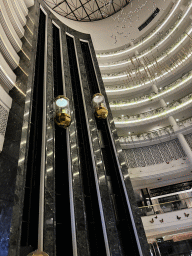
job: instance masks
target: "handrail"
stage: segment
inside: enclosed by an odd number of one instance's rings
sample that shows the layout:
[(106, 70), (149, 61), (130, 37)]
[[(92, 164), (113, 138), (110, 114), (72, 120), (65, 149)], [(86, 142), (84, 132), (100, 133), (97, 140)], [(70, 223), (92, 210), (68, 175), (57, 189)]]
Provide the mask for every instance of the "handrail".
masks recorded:
[(166, 105), (168, 106), (158, 108), (150, 111), (148, 111), (134, 115), (130, 116), (126, 115), (124, 116), (114, 117), (114, 122), (116, 122), (116, 123), (120, 121), (123, 122), (135, 120), (133, 121), (139, 121), (139, 119), (145, 118), (150, 119), (150, 117), (156, 117), (160, 115), (161, 116), (162, 114), (166, 114), (166, 112), (170, 112), (171, 109), (175, 108), (175, 109), (179, 107), (179, 108), (183, 106), (181, 105), (184, 105), (184, 103), (188, 102), (190, 103), (192, 99), (192, 93), (188, 95), (175, 101), (170, 104)]
[[(191, 205), (187, 205), (186, 200), (190, 200), (192, 202), (191, 199), (192, 197), (187, 197), (185, 198), (176, 200), (163, 203), (149, 205), (147, 206), (138, 207), (142, 216), (146, 216), (146, 212), (147, 212), (147, 216), (152, 215), (157, 215), (180, 210), (188, 209), (192, 208), (192, 204)], [(160, 209), (156, 210), (154, 210), (155, 205), (160, 207)], [(166, 208), (165, 205), (169, 205), (169, 207), (171, 203), (171, 208)], [(186, 213), (185, 217), (186, 217), (190, 216)], [(183, 206), (177, 205), (180, 204), (183, 203)], [(147, 209), (150, 210), (151, 208), (151, 211), (147, 211)], [(175, 206), (174, 204), (175, 202)]]
[(166, 93), (175, 89), (179, 87), (185, 83), (187, 83), (192, 77), (192, 69), (191, 71), (185, 74), (180, 78), (175, 81), (169, 85), (165, 85), (165, 86), (158, 90), (160, 92), (158, 94), (154, 92), (150, 93), (151, 94), (146, 95), (133, 99), (132, 99), (125, 101), (120, 100), (118, 101), (112, 101), (109, 103), (111, 108), (120, 107), (118, 108), (122, 107), (135, 104), (141, 103), (146, 101), (150, 101), (159, 97), (161, 97), (161, 95), (166, 94)]

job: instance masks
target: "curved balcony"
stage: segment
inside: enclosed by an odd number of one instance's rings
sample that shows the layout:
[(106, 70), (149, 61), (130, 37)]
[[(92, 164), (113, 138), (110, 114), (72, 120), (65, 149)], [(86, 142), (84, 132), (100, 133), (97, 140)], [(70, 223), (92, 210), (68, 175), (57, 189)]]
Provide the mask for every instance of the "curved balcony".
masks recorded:
[(29, 15), (28, 14), (28, 10), (26, 6), (26, 4), (24, 0), (18, 0), (19, 4), (24, 15), (25, 16)]
[(13, 47), (9, 41), (5, 33), (3, 28), (0, 23), (0, 49), (2, 54), (6, 60), (7, 62), (13, 70), (19, 65), (19, 61), (20, 59), (18, 55)]
[(132, 51), (136, 50), (138, 47), (143, 45), (156, 35), (156, 34), (162, 30), (165, 25), (170, 19), (174, 14), (174, 13), (180, 5), (182, 1), (180, 0), (178, 0), (172, 10), (171, 10), (169, 14), (158, 27), (149, 34), (144, 39), (140, 41), (135, 45), (126, 49), (114, 52), (111, 52), (102, 54), (98, 54), (97, 56), (98, 60), (100, 58), (106, 58), (121, 55), (129, 52)]
[[(136, 66), (137, 64), (139, 59), (140, 59), (147, 56), (147, 55), (151, 55), (152, 52), (159, 50), (159, 48), (166, 40), (170, 38), (175, 31), (178, 30), (179, 27), (186, 17), (190, 12), (192, 7), (192, 4), (191, 6), (183, 16), (179, 16), (177, 21), (176, 24), (169, 29), (161, 40), (151, 45), (150, 44), (150, 49), (147, 49), (139, 54), (138, 56), (137, 54), (137, 58), (134, 57), (131, 59), (115, 62), (111, 62), (104, 65), (105, 64), (100, 64), (99, 66), (101, 70), (108, 70), (120, 68), (124, 68), (123, 67), (133, 63), (134, 62)], [(180, 44), (187, 38), (186, 33), (191, 33), (191, 23), (187, 30), (182, 37), (181, 35), (180, 39), (169, 49), (171, 50), (166, 50), (166, 53), (169, 54), (168, 51), (173, 52), (179, 45)]]
[(17, 16), (17, 13), (16, 13), (11, 1), (3, 0), (3, 2), (5, 6), (7, 13), (12, 24), (12, 25), (14, 28), (16, 32), (20, 39), (21, 38), (22, 38), (24, 34), (24, 27), (23, 29), (22, 25)]
[[(134, 135), (130, 135), (126, 137), (119, 137), (119, 142), (122, 144), (129, 144), (135, 142), (140, 142), (148, 140), (154, 140), (158, 139), (163, 136), (171, 135), (174, 131), (173, 127), (170, 125), (159, 129), (153, 130), (147, 132), (141, 133)], [(191, 124), (192, 122), (192, 117), (191, 119)]]
[(23, 11), (22, 11), (20, 6), (17, 0), (9, 0), (11, 1), (14, 8), (21, 23), (23, 27), (24, 27), (26, 23), (26, 19), (24, 14)]
[(152, 101), (154, 102), (155, 101), (159, 100), (165, 96), (167, 96), (175, 92), (180, 89), (182, 85), (182, 89), (190, 83), (192, 78), (192, 71), (191, 71), (186, 74), (171, 84), (170, 85), (166, 85), (160, 89), (159, 88), (159, 93), (157, 94), (153, 92), (147, 95), (146, 95), (136, 98), (124, 101), (113, 101), (109, 102), (111, 110), (119, 110), (131, 108), (135, 108), (135, 107), (143, 105)]
[(10, 90), (14, 87), (16, 79), (16, 76), (7, 63), (3, 57), (1, 53), (0, 52), (0, 57), (1, 61), (0, 66), (0, 82), (2, 83)]
[[(191, 46), (191, 41), (190, 41), (190, 45), (182, 49), (182, 50), (175, 54), (176, 53), (173, 52), (177, 50), (177, 48), (188, 40), (191, 40), (191, 38), (190, 34), (192, 33), (192, 29), (190, 25), (190, 29), (188, 29), (185, 33), (177, 42), (164, 52), (154, 61), (150, 63), (145, 59), (145, 64), (143, 61), (143, 65), (141, 62), (139, 67), (135, 67), (135, 70), (128, 69), (123, 72), (110, 74), (103, 74), (102, 76), (103, 80), (107, 81), (108, 80), (113, 80), (127, 78), (128, 82), (139, 78), (136, 76), (140, 77), (141, 81), (149, 77), (153, 77), (158, 76), (162, 73), (162, 69), (168, 70), (169, 66), (169, 64), (173, 66), (177, 64), (177, 62), (180, 62), (187, 54), (191, 52), (192, 47)], [(176, 62), (174, 63), (171, 59), (171, 57), (174, 53), (174, 58), (176, 58)], [(167, 60), (167, 63), (162, 63), (160, 62)], [(134, 64), (132, 61), (133, 66), (134, 68)]]
[(192, 93), (172, 103), (167, 105), (167, 106), (156, 109), (142, 113), (136, 115), (130, 116), (124, 115), (126, 116), (115, 117), (113, 118), (115, 123), (116, 127), (136, 126), (139, 124), (143, 124), (156, 121), (157, 120), (163, 119), (171, 115), (175, 114), (188, 108), (191, 106), (192, 106)]
[[(134, 91), (140, 90), (140, 88), (145, 86), (146, 88), (150, 86), (154, 83), (156, 83), (160, 81), (160, 79), (165, 79), (176, 72), (180, 70), (181, 70), (182, 66), (187, 64), (192, 54), (191, 47), (187, 49), (187, 51), (182, 56), (180, 55), (177, 56), (179, 57), (176, 62), (170, 64), (169, 69), (165, 66), (156, 74), (152, 74), (153, 76), (148, 80), (143, 78), (138, 81), (137, 80), (132, 78), (132, 83), (130, 83), (123, 85), (118, 85), (112, 86), (105, 82), (106, 91), (108, 95), (108, 96), (113, 95), (118, 96), (116, 95), (121, 95), (126, 93), (130, 93)], [(124, 79), (129, 78), (129, 75), (124, 72), (122, 75), (118, 74), (115, 76), (109, 76), (105, 78), (102, 79), (109, 82), (110, 84), (110, 79), (117, 83), (120, 79)], [(147, 75), (145, 77), (149, 78), (147, 76)], [(114, 80), (118, 79), (117, 80), (117, 81)]]
[(0, 2), (0, 9), (1, 7), (0, 18), (1, 24), (9, 40), (16, 51), (17, 52), (21, 51), (22, 43), (11, 23), (8, 16), (3, 2)]
[[(169, 139), (171, 135), (175, 134), (175, 132), (172, 125), (168, 125), (170, 126), (163, 127), (159, 129), (151, 130), (150, 131), (132, 135), (130, 132), (130, 135), (125, 137), (121, 136), (119, 138), (119, 142), (122, 144), (131, 144), (135, 142), (137, 142), (141, 143), (145, 141), (152, 141), (162, 139), (162, 137), (169, 137)], [(178, 125), (180, 129), (177, 131), (181, 131), (181, 130), (190, 128), (191, 130), (192, 124), (192, 117), (191, 117), (184, 120), (177, 122)]]

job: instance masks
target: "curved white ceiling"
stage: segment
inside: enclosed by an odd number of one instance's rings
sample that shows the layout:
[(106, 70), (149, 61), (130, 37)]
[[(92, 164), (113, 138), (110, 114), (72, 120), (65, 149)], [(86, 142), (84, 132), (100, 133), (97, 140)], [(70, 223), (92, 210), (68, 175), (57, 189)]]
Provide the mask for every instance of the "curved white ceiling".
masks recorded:
[[(166, 1), (164, 0), (155, 0), (151, 1), (143, 0), (133, 0), (132, 2), (117, 13), (105, 19), (91, 22), (82, 22), (70, 20), (60, 15), (55, 12), (54, 13), (61, 21), (70, 27), (81, 32), (91, 34), (95, 49), (98, 52), (108, 51), (116, 49), (121, 49), (123, 46), (128, 44), (132, 41), (145, 35), (150, 30), (160, 21), (165, 17), (173, 4), (171, 0)], [(151, 23), (145, 28), (141, 31), (138, 30), (138, 27), (147, 20), (157, 7), (161, 10), (160, 11)]]

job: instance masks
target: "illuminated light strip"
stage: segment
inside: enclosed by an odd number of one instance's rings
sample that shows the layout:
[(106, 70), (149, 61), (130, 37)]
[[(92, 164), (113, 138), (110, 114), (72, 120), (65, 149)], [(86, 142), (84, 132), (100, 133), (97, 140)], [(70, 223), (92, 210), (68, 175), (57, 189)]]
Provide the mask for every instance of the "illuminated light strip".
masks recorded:
[(135, 49), (136, 48), (143, 44), (153, 37), (167, 22), (173, 14), (180, 3), (182, 1), (180, 0), (178, 2), (172, 11), (167, 18), (161, 25), (152, 35), (147, 38), (142, 42), (139, 44), (121, 52), (111, 54), (101, 55), (95, 55), (99, 58), (104, 57), (110, 57), (123, 54)]
[(26, 76), (29, 76), (21, 66), (20, 65), (18, 66)]
[[(137, 88), (143, 85), (141, 84), (130, 88), (121, 89), (117, 90), (106, 90), (107, 94), (109, 92), (111, 92), (126, 91), (131, 90), (135, 88)], [(144, 83), (145, 85), (155, 81), (158, 79), (162, 78), (162, 77), (175, 69), (175, 67), (173, 68), (172, 68), (168, 71), (158, 77), (155, 78), (150, 81), (148, 81)], [(181, 66), (180, 65), (191, 57), (192, 53), (188, 54), (190, 55), (186, 55), (188, 56), (186, 57), (178, 64), (177, 65), (176, 67)], [(123, 77), (127, 76), (128, 75), (123, 75)]]
[(34, 23), (32, 19), (31, 19), (29, 15), (28, 16), (29, 18), (34, 25)]
[(32, 46), (32, 45), (29, 41), (25, 36), (23, 36), (26, 41), (27, 41), (30, 46)]
[(21, 50), (28, 59), (29, 60), (30, 60), (29, 56), (25, 53), (23, 49), (21, 49)]
[(27, 25), (25, 25), (28, 29), (33, 36), (33, 33)]
[[(156, 199), (165, 197), (174, 195), (179, 194), (190, 192), (192, 191), (192, 189), (188, 189), (190, 190), (180, 191), (176, 192), (162, 195), (160, 196), (151, 197), (151, 199)], [(186, 199), (185, 197), (184, 199)]]
[[(157, 60), (158, 63), (159, 62), (163, 60), (164, 58), (168, 57), (168, 55), (178, 48), (180, 45), (180, 44), (184, 43), (182, 42), (186, 40), (184, 39), (187, 39), (189, 35), (185, 35), (181, 40), (181, 41), (177, 43), (174, 47), (170, 49), (170, 51), (166, 53), (161, 57), (154, 62), (145, 67), (146, 68), (150, 68), (150, 67), (155, 65)], [(188, 34), (190, 34), (192, 31), (192, 27), (189, 32), (188, 30)], [(138, 71), (142, 71), (145, 69), (143, 68), (142, 68), (137, 71), (138, 73)], [(135, 71), (130, 74), (134, 74), (136, 73)], [(103, 79), (107, 79), (106, 77), (102, 77)]]
[(163, 112), (156, 115), (147, 117), (143, 119), (141, 119), (126, 121), (122, 122), (114, 121), (115, 124), (126, 124), (140, 122), (147, 120), (153, 119), (161, 116), (167, 115), (167, 114), (179, 109), (191, 103), (192, 103), (192, 99), (188, 101), (183, 103), (178, 106), (174, 107), (174, 109), (167, 110), (166, 112)]
[(7, 77), (9, 79), (13, 86), (17, 88), (19, 92), (20, 92), (25, 96), (27, 95), (13, 82), (9, 77), (5, 71), (2, 67), (3, 66), (0, 66), (2, 70)]
[[(172, 33), (176, 30), (186, 16), (188, 14), (192, 7), (192, 3), (191, 3), (188, 9), (182, 18), (171, 32), (161, 41), (153, 48), (147, 52), (143, 53), (143, 54), (138, 56), (137, 58), (139, 59), (143, 57), (149, 53), (153, 50), (154, 50), (163, 43), (165, 43), (163, 42), (169, 38), (167, 37), (170, 37)], [(129, 63), (131, 62), (130, 60), (122, 63), (113, 64), (109, 65), (99, 65), (100, 68), (111, 67), (119, 66), (120, 65), (124, 65)], [(191, 29), (190, 32), (188, 33), (191, 33)], [(134, 58), (133, 60), (135, 60)]]
[(151, 101), (149, 100), (157, 98), (159, 97), (165, 94), (166, 94), (171, 91), (175, 89), (189, 81), (192, 77), (192, 72), (191, 75), (184, 80), (172, 87), (167, 90), (164, 91), (158, 94), (151, 97), (151, 99), (148, 98), (146, 99), (141, 100), (136, 102), (132, 102), (128, 103), (115, 105), (111, 104), (110, 103), (110, 107), (114, 108), (116, 107), (120, 107), (118, 108), (130, 105), (133, 105), (148, 101)]

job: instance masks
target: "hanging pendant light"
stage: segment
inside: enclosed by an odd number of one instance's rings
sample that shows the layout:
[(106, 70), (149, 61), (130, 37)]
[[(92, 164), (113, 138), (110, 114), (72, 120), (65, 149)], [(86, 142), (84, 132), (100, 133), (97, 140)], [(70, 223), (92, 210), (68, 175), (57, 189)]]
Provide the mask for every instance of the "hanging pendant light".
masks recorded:
[(108, 115), (108, 111), (106, 105), (104, 96), (100, 93), (97, 93), (93, 95), (92, 104), (95, 111), (95, 116), (100, 119), (106, 119)]
[(66, 128), (70, 126), (71, 122), (71, 114), (69, 104), (69, 99), (63, 95), (59, 95), (59, 96), (55, 98), (53, 106), (54, 107), (54, 111), (55, 115), (54, 118), (56, 124), (61, 127)]

